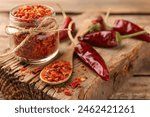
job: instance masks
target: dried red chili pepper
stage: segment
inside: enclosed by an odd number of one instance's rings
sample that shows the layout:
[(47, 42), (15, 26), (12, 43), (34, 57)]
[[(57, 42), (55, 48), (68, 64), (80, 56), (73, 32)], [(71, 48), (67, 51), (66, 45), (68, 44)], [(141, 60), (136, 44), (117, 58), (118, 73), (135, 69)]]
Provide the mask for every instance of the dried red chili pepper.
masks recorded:
[(99, 75), (102, 79), (107, 81), (108, 79), (109, 81), (109, 72), (106, 65), (104, 60), (103, 59), (97, 52), (93, 47), (88, 44), (84, 42), (80, 42), (76, 45), (75, 49), (75, 53), (87, 64)]
[(108, 47), (112, 47), (117, 46), (116, 33), (115, 31), (98, 31), (100, 32), (95, 32), (87, 34), (82, 37), (78, 37), (80, 41), (84, 41), (96, 46)]
[(100, 31), (101, 30), (105, 30), (105, 24), (103, 18), (100, 16), (98, 17), (97, 18), (92, 20), (92, 22), (91, 20), (92, 24), (89, 28), (86, 33), (87, 34), (94, 32)]
[[(130, 34), (135, 33), (141, 31), (145, 30), (144, 29), (133, 23), (129, 21), (121, 19), (115, 21), (115, 26), (114, 24), (113, 30), (115, 30), (119, 32), (121, 34)], [(150, 42), (150, 34), (149, 33), (146, 33), (142, 34), (135, 37), (137, 38), (144, 41)]]
[(96, 46), (105, 47), (113, 47), (117, 46), (122, 39), (124, 39), (132, 37), (143, 34), (144, 33), (146, 32), (144, 31), (143, 31), (135, 33), (128, 35), (123, 35), (123, 36), (118, 33), (118, 32), (111, 30), (107, 31), (103, 31), (95, 32), (88, 34), (87, 34), (82, 37), (78, 37), (79, 39), (79, 40), (88, 42), (89, 43)]
[(103, 19), (102, 16), (101, 16), (97, 17), (97, 18), (92, 20), (93, 25), (94, 24), (99, 23), (100, 24), (100, 28), (101, 30), (105, 30), (105, 24)]
[[(59, 32), (59, 36), (60, 40), (63, 40), (68, 38), (68, 33), (67, 32), (69, 31), (65, 30), (63, 30)], [(69, 25), (69, 24), (72, 20), (72, 18), (68, 16), (65, 18), (65, 19), (62, 29), (67, 29)], [(75, 30), (75, 23), (74, 22), (71, 28), (73, 33)]]
[(98, 17), (92, 20), (93, 25), (94, 24), (97, 23), (101, 23), (99, 24), (104, 25), (104, 21), (102, 17), (103, 16), (98, 16)]

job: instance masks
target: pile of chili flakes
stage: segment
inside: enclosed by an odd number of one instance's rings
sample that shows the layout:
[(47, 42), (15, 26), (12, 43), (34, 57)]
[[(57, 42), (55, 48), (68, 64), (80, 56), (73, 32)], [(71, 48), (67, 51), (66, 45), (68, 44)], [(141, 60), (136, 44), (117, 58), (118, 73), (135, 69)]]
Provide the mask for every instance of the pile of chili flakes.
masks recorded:
[[(80, 88), (81, 87), (81, 83), (87, 80), (87, 77), (79, 76), (75, 78), (74, 79), (71, 83), (70, 83), (64, 86), (60, 87), (55, 86), (53, 87), (56, 91), (58, 93), (63, 93), (67, 96), (72, 96), (74, 91), (76, 88)], [(39, 72), (44, 68), (42, 67), (37, 67), (32, 70), (29, 69), (24, 67), (21, 67), (19, 70), (21, 73), (20, 77), (21, 75), (22, 77), (25, 76), (25, 73), (34, 74), (38, 73)], [(86, 71), (85, 65), (84, 67), (82, 64), (81, 68), (85, 70), (83, 71)]]

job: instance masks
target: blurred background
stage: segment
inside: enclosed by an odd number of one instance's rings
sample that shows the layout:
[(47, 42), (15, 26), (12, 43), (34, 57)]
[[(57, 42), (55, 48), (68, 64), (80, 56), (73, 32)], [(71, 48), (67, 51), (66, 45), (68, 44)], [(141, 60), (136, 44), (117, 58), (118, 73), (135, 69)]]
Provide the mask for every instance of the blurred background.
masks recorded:
[(66, 11), (71, 12), (83, 12), (89, 10), (100, 10), (104, 12), (108, 9), (111, 8), (112, 10), (112, 12), (119, 13), (125, 12), (126, 13), (150, 13), (150, 0), (0, 0), (0, 11), (3, 12), (7, 12), (12, 8), (17, 5), (21, 4), (32, 3), (42, 3), (50, 5), (51, 4), (50, 1), (54, 1), (58, 2), (64, 7)]

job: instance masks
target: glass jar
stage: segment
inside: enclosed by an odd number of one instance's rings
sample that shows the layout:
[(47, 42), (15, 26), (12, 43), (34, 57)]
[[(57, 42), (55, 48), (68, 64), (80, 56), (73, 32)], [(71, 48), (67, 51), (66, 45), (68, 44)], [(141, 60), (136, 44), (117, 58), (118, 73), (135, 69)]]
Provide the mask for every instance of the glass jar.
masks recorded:
[[(58, 29), (58, 25), (55, 27), (55, 31), (53, 31), (39, 32), (33, 35), (31, 35), (32, 32), (28, 33), (30, 32), (16, 31), (16, 29), (15, 28), (11, 28), (9, 29), (9, 33), (11, 33), (10, 44), (11, 48), (13, 49), (20, 45), (23, 40), (28, 36), (29, 36), (29, 39), (20, 47), (15, 51), (15, 54), (18, 59), (21, 60), (34, 64), (37, 64), (46, 62), (50, 60), (56, 56), (59, 50), (59, 34), (57, 30)], [(10, 21), (10, 26), (12, 26), (24, 29), (30, 29), (37, 28), (46, 16), (45, 16), (41, 18), (29, 20), (22, 19), (19, 17), (14, 16), (14, 14), (18, 8), (19, 8), (23, 6), (18, 6), (16, 7), (10, 11), (10, 17), (9, 15)], [(51, 17), (55, 18), (55, 14), (54, 9), (48, 6), (42, 5), (43, 6), (49, 9), (52, 13), (49, 17)], [(44, 26), (49, 25), (45, 23)], [(44, 28), (43, 26), (42, 28)]]

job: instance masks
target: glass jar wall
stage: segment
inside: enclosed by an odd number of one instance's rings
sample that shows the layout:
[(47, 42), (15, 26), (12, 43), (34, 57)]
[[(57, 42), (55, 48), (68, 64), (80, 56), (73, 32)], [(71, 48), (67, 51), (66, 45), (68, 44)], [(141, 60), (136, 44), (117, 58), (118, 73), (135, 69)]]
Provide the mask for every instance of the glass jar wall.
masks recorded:
[[(24, 60), (26, 61), (34, 64), (46, 62), (50, 60), (56, 56), (58, 52), (59, 48), (59, 35), (58, 30), (57, 32), (58, 27), (57, 23), (55, 19), (55, 14), (54, 10), (50, 7), (41, 5), (21, 5), (23, 6), (19, 6), (11, 10), (10, 15), (10, 26), (14, 27), (12, 28), (10, 28), (9, 31), (11, 34), (10, 42), (12, 49), (18, 47), (18, 48), (15, 52), (16, 57), (20, 59), (20, 60)], [(50, 21), (44, 19), (48, 18), (52, 21)], [(44, 11), (40, 11), (42, 9), (46, 10)], [(29, 16), (33, 14), (35, 16)], [(37, 11), (34, 10), (39, 10), (39, 13), (38, 11)], [(52, 30), (50, 29), (53, 28)]]

